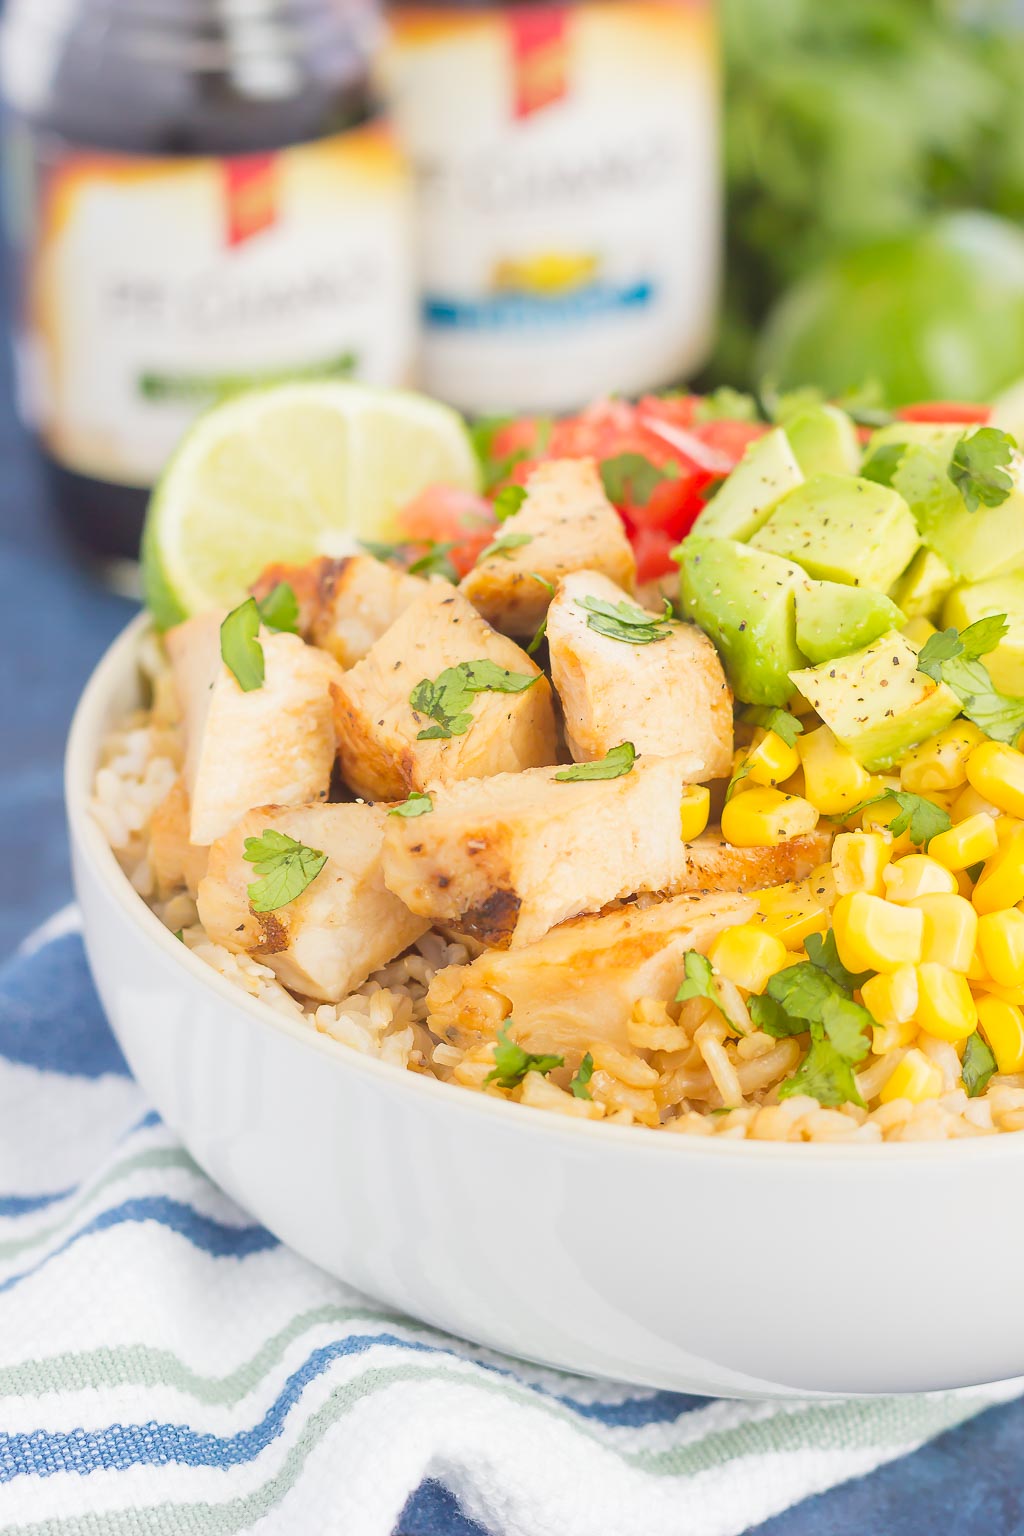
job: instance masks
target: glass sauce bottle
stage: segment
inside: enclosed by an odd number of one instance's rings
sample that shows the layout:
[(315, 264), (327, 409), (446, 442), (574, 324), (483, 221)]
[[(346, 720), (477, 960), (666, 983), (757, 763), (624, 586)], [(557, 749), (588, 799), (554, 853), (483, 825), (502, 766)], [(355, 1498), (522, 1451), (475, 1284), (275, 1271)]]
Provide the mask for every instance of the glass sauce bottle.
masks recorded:
[(3, 80), (8, 109), (8, 202), (20, 277), (16, 344), (21, 411), (39, 440), (59, 507), (82, 543), (100, 557), (134, 556), (150, 487), (193, 415), (229, 391), (295, 374), (349, 372), (380, 385), (408, 382), (415, 357), (415, 321), (407, 180), (398, 151), (374, 114), (368, 72), (379, 25), (372, 0), (10, 0), (3, 26)]

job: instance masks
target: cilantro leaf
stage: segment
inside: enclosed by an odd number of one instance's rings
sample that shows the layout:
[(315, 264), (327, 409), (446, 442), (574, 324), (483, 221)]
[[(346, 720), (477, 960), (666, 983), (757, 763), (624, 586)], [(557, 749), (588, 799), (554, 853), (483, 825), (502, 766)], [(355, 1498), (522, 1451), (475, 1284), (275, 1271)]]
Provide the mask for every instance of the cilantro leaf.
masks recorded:
[(991, 1078), (997, 1072), (997, 1065), (993, 1052), (977, 1030), (967, 1039), (962, 1060), (962, 1078), (965, 1089), (969, 1098), (976, 1097), (983, 1093)]
[(550, 1054), (531, 1054), (509, 1037), (508, 1030), (509, 1021), (499, 1029), (495, 1051), (495, 1066), (485, 1079), (486, 1084), (495, 1083), (504, 1089), (513, 1089), (521, 1084), (529, 1072), (538, 1072), (543, 1076), (564, 1065), (564, 1057)]
[(279, 582), (266, 597), (258, 602), (259, 613), (263, 624), (268, 628), (278, 632), (298, 634), (299, 606), (293, 587), (288, 582)]
[(387, 562), (395, 559), (405, 546), (400, 543), (388, 543), (363, 539), (358, 541), (363, 549), (381, 562)]
[(834, 931), (830, 929), (824, 936), (818, 933), (808, 935), (804, 945), (811, 963), (822, 970), (841, 986), (851, 992), (860, 987), (870, 974), (869, 972), (855, 974), (846, 969), (839, 957)]
[(735, 794), (740, 784), (751, 772), (752, 765), (748, 757), (740, 765), (729, 781), (725, 796), (725, 804), (729, 803)]
[(174, 936), (179, 942), (184, 943), (184, 937), (183, 928), (179, 928), (179, 929), (175, 931)]
[(428, 576), (438, 575), (456, 585), (459, 581), (459, 573), (449, 558), (451, 552), (456, 546), (454, 541), (440, 542), (432, 541), (427, 552), (408, 566), (409, 574)]
[(261, 878), (247, 887), (251, 910), (256, 913), (272, 912), (292, 902), (304, 892), (326, 865), (327, 854), (306, 846), (284, 833), (268, 827), (259, 838), (251, 837), (245, 840), (243, 858), (254, 865), (254, 873)]
[(959, 636), (964, 656), (969, 660), (977, 660), (994, 651), (1009, 631), (1010, 625), (1006, 614), (991, 614), (973, 623), (962, 631)]
[(942, 668), (945, 662), (962, 654), (963, 648), (958, 631), (953, 627), (930, 635), (920, 650), (917, 657), (917, 670), (938, 682), (943, 681)]
[(618, 746), (609, 750), (605, 757), (596, 761), (574, 764), (555, 775), (555, 782), (564, 783), (616, 779), (629, 773), (633, 768), (636, 758), (635, 746), (629, 742), (623, 742)]
[(657, 617), (625, 601), (614, 604), (598, 598), (586, 597), (575, 604), (587, 612), (587, 627), (597, 633), (620, 642), (640, 645), (654, 643), (667, 639), (675, 622), (671, 603), (666, 601), (664, 615)]
[(904, 442), (896, 442), (882, 444), (865, 460), (858, 472), (860, 478), (867, 479), (888, 487), (892, 487), (894, 478), (903, 457), (907, 451), (908, 444)]
[(527, 490), (521, 485), (516, 484), (506, 486), (498, 492), (494, 499), (493, 508), (496, 519), (500, 524), (518, 513), (527, 499)]
[(412, 819), (432, 812), (434, 808), (431, 794), (413, 791), (406, 800), (389, 810), (388, 815)]
[(475, 695), (486, 692), (521, 693), (534, 685), (542, 674), (529, 675), (511, 672), (488, 659), (483, 658), (445, 669), (436, 679), (423, 679), (410, 693), (410, 704), (413, 710), (437, 722), (418, 734), (417, 740), (449, 739), (466, 733), (474, 721), (469, 707)]
[(476, 561), (477, 565), (490, 558), (497, 557), (510, 558), (513, 551), (528, 544), (533, 541), (533, 535), (528, 534), (510, 532), (501, 535), (481, 552)]
[(261, 620), (260, 611), (255, 599), (251, 597), (225, 617), (220, 629), (221, 653), (222, 659), (234, 676), (243, 692), (255, 691), (262, 687), (265, 679), (265, 661), (263, 649), (258, 639)]
[(777, 735), (790, 747), (794, 746), (797, 738), (805, 730), (802, 722), (788, 711), (779, 707), (763, 706), (749, 706), (743, 713), (744, 720)]
[(822, 1023), (825, 1005), (829, 1000), (846, 997), (845, 988), (824, 970), (811, 963), (799, 962), (773, 975), (767, 983), (766, 994), (782, 1008), (788, 1017), (804, 1021), (804, 1027), (813, 1022)]
[(959, 632), (951, 628), (930, 636), (918, 654), (917, 669), (949, 687), (960, 700), (964, 716), (991, 738), (1014, 746), (1024, 729), (1024, 699), (1005, 695), (995, 688), (990, 675), (981, 658), (996, 647), (1009, 629), (1005, 614), (987, 616)]
[(1014, 478), (1008, 467), (1012, 464), (1016, 443), (1013, 437), (997, 428), (983, 426), (972, 433), (963, 435), (955, 446), (948, 470), (949, 478), (959, 491), (969, 512), (974, 512), (982, 505), (990, 508), (1000, 506), (1014, 489)]
[(870, 1040), (868, 1032), (875, 1022), (866, 1008), (852, 1000), (844, 997), (832, 997), (825, 1002), (822, 1012), (822, 1021), (827, 1038), (843, 1058), (853, 1064), (861, 1062), (870, 1050)]
[(812, 1038), (811, 1047), (797, 1072), (778, 1088), (778, 1097), (782, 1099), (805, 1094), (815, 1099), (824, 1106), (836, 1107), (846, 1102), (865, 1107), (857, 1088), (852, 1066), (828, 1038)]
[(594, 1061), (591, 1053), (587, 1052), (583, 1058), (577, 1072), (570, 1082), (570, 1090), (575, 1097), (582, 1099), (591, 1100), (592, 1096), (589, 1086), (594, 1070)]
[(755, 423), (760, 419), (757, 401), (753, 395), (739, 391), (729, 386), (721, 386), (697, 402), (694, 412), (694, 420), (701, 423), (723, 419)]
[(785, 1038), (807, 1032), (807, 1021), (791, 1018), (780, 1004), (771, 997), (766, 995), (752, 995), (748, 1000), (747, 1005), (753, 1022), (758, 1029), (774, 1038)]
[[(547, 634), (548, 618), (547, 610), (533, 638), (526, 649), (529, 656), (534, 656), (539, 649)], [(530, 572), (530, 577), (547, 591), (549, 598), (554, 598), (555, 588), (554, 584), (536, 572)]]
[(897, 837), (908, 830), (912, 844), (926, 846), (932, 838), (949, 829), (952, 823), (949, 813), (925, 798), (907, 791), (887, 790), (842, 813), (840, 819), (844, 822), (859, 814), (872, 805), (881, 803), (888, 799), (896, 800), (900, 811), (889, 824), (889, 830)]
[(706, 956), (695, 950), (688, 950), (684, 958), (685, 979), (678, 989), (675, 1001), (684, 1002), (692, 998), (703, 997), (715, 1006), (734, 1033), (742, 1035), (746, 1033), (727, 1013), (715, 977), (712, 965)]
[(617, 505), (629, 504), (643, 508), (648, 504), (655, 489), (664, 481), (679, 478), (680, 468), (674, 461), (660, 467), (641, 453), (627, 452), (603, 461), (599, 468), (605, 492), (609, 500)]

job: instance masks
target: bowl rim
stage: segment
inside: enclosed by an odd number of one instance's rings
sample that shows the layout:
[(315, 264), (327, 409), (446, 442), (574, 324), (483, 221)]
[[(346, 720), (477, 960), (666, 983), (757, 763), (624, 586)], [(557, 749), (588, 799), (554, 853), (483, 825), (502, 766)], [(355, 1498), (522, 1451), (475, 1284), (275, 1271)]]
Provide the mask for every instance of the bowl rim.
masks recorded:
[(149, 615), (143, 610), (114, 638), (93, 670), (76, 707), (69, 732), (64, 762), (64, 793), (71, 840), (93, 875), (140, 937), (231, 1006), (242, 1010), (263, 1030), (271, 1029), (333, 1062), (333, 1070), (369, 1076), (396, 1093), (447, 1101), (451, 1114), (467, 1118), (504, 1116), (509, 1126), (518, 1125), (523, 1133), (542, 1134), (553, 1142), (587, 1142), (595, 1155), (673, 1156), (692, 1159), (709, 1156), (815, 1165), (886, 1161), (915, 1162), (966, 1156), (986, 1158), (1024, 1155), (1024, 1132), (964, 1138), (879, 1143), (783, 1142), (672, 1134), (641, 1126), (619, 1126), (557, 1114), (481, 1093), (362, 1054), (250, 996), (182, 945), (132, 886), (90, 808), (96, 748), (111, 725), (112, 698), (138, 669), (139, 641), (154, 628)]

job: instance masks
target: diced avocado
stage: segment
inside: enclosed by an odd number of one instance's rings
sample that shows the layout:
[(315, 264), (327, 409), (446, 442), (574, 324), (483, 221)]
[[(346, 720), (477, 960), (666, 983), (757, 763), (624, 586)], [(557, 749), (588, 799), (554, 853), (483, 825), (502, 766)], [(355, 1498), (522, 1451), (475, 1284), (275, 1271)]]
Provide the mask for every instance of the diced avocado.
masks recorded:
[(872, 456), (879, 448), (893, 444), (916, 444), (943, 449), (948, 447), (949, 456), (965, 429), (962, 425), (932, 423), (906, 422), (896, 420), (874, 431), (868, 441), (865, 451), (865, 458)]
[(948, 476), (949, 454), (930, 447), (918, 446), (910, 448), (895, 473), (894, 486), (909, 504), (924, 542), (941, 558), (958, 579), (973, 583), (1008, 573), (1024, 566), (1024, 494), (1018, 486), (1001, 505), (968, 511), (959, 492)]
[(799, 567), (730, 540), (689, 537), (681, 547), (681, 593), (684, 613), (701, 627), (717, 647), (736, 697), (743, 702), (766, 705), (784, 705), (792, 695), (788, 674), (805, 663), (795, 637), (795, 591), (807, 581)]
[(1012, 575), (958, 588), (947, 598), (942, 617), (943, 626), (963, 629), (982, 618), (996, 614), (1006, 614), (1010, 629), (995, 650), (981, 658), (997, 689), (1012, 696), (1024, 696), (1024, 571)]
[(880, 592), (829, 582), (810, 582), (796, 591), (796, 642), (810, 662), (817, 664), (862, 649), (883, 634), (902, 625), (905, 617), (892, 601)]
[(745, 541), (761, 526), (779, 500), (803, 481), (803, 475), (784, 430), (776, 428), (750, 444), (743, 458), (701, 513), (692, 531), (702, 537), (726, 538)]
[(811, 577), (886, 591), (905, 569), (921, 543), (915, 521), (902, 497), (891, 488), (853, 476), (818, 474), (790, 493), (779, 504), (751, 541), (751, 546), (800, 563)]
[(937, 617), (944, 601), (955, 584), (955, 579), (943, 560), (931, 550), (923, 546), (915, 556), (907, 570), (891, 589), (890, 596), (908, 619), (923, 617), (930, 619)]
[(810, 703), (839, 740), (871, 772), (885, 771), (897, 764), (904, 753), (948, 725), (961, 711), (961, 703), (949, 688), (916, 669), (917, 650), (894, 630), (855, 654), (791, 675), (792, 683)]
[(858, 471), (861, 460), (861, 451), (855, 424), (845, 412), (833, 405), (820, 405), (802, 410), (785, 422), (785, 431), (797, 462), (805, 476), (826, 472), (854, 475)]

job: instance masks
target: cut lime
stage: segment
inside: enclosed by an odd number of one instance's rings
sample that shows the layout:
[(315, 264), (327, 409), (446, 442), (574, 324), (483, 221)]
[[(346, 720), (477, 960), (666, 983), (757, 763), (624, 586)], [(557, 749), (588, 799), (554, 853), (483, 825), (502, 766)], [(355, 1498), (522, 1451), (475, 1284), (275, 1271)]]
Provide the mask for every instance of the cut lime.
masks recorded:
[(143, 537), (142, 560), (145, 599), (161, 629), (212, 606), (236, 606), (264, 567), (271, 562), (304, 562), (320, 554), (350, 553), (361, 540), (387, 540), (396, 534), (395, 516), (402, 505), (435, 482), (474, 491), (479, 488), (479, 467), (467, 429), (458, 413), (422, 396), (333, 381), (311, 381), (280, 386), (237, 397), (205, 414), (188, 433), (169, 464), (151, 500)]

